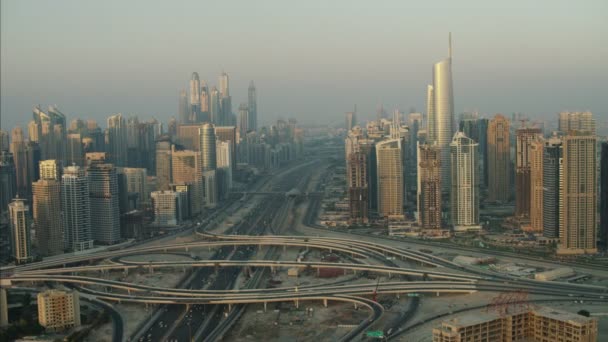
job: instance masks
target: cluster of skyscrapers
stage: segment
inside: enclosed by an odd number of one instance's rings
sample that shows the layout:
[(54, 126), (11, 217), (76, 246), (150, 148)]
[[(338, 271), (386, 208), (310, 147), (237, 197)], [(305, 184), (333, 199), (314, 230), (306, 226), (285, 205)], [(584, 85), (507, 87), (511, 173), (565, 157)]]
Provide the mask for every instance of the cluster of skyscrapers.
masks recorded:
[(249, 174), (279, 167), (302, 155), (303, 132), (294, 119), (278, 121), (276, 125), (257, 129), (257, 102), (255, 86), (251, 81), (248, 93), (248, 103), (239, 108), (239, 121), (231, 110), (228, 75), (224, 73), (219, 78), (220, 91), (213, 89), (210, 94), (194, 72), (190, 85), (190, 101), (179, 109), (180, 122), (171, 118), (166, 129), (156, 120), (142, 122), (135, 116), (112, 115), (107, 120), (107, 127), (104, 131), (93, 121), (74, 120), (67, 126), (66, 116), (53, 106), (44, 112), (38, 105), (33, 111), (33, 119), (28, 125), (28, 136), (19, 126), (13, 129), (10, 140), (8, 132), (0, 131), (0, 210), (3, 226), (2, 233), (10, 243), (4, 251), (10, 250), (10, 256), (3, 254), (3, 259), (12, 259), (19, 263), (31, 261), (35, 256), (48, 256), (91, 248), (96, 244), (115, 244), (123, 239), (141, 236), (145, 227), (173, 227), (216, 207), (229, 193), (235, 178), (239, 177), (246, 181)]
[[(455, 232), (479, 231), (482, 227), (480, 220), (480, 203), (509, 207), (514, 201), (514, 212), (506, 225), (555, 240), (558, 253), (571, 254), (593, 253), (597, 251), (597, 241), (605, 245), (608, 232), (608, 210), (598, 210), (598, 196), (600, 205), (608, 208), (608, 176), (608, 142), (602, 143), (601, 165), (598, 161), (598, 143), (593, 116), (590, 112), (559, 112), (557, 130), (546, 136), (539, 125), (530, 125), (524, 120), (517, 126), (515, 114), (511, 120), (499, 113), (490, 119), (481, 118), (476, 114), (464, 113), (458, 123), (454, 118), (454, 106), (452, 76), (452, 52), (451, 39), (448, 57), (433, 66), (433, 84), (428, 86), (426, 119), (420, 113), (410, 113), (405, 121), (400, 111), (395, 111), (392, 120), (387, 118), (383, 108), (379, 109), (378, 120), (367, 123), (365, 128), (356, 125), (356, 112), (346, 113), (346, 172), (350, 221), (355, 224), (369, 222), (370, 218), (387, 219), (394, 222), (413, 220), (423, 234), (444, 235), (447, 228)], [(597, 228), (598, 212), (601, 213), (599, 234)], [(597, 170), (605, 173), (600, 178)]]

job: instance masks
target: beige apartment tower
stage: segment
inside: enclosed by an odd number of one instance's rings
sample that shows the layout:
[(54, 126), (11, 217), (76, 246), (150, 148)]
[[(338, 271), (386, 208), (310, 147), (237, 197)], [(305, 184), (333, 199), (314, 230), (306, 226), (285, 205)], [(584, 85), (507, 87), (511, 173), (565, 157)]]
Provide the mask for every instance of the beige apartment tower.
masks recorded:
[(379, 142), (376, 145), (377, 164), (378, 212), (381, 217), (403, 218), (403, 168), (401, 139), (392, 139)]
[(202, 167), (202, 161), (200, 152), (196, 151), (188, 150), (177, 151), (173, 146), (172, 155), (172, 166), (173, 184), (191, 184), (192, 193), (190, 194), (192, 214), (195, 215), (199, 214), (202, 210), (204, 203)]
[(560, 198), (562, 212), (560, 214), (560, 244), (557, 253), (564, 254), (575, 254), (596, 253), (597, 219), (597, 195), (596, 138), (590, 131), (582, 131), (570, 130), (568, 135), (563, 138), (563, 159), (562, 170), (563, 174)]
[(530, 216), (531, 183), (530, 148), (532, 142), (540, 140), (542, 137), (540, 129), (536, 128), (522, 128), (517, 130), (516, 135), (516, 159), (515, 163), (516, 169), (516, 176), (515, 174), (516, 186), (515, 190), (516, 196), (516, 205), (515, 216), (520, 219), (527, 220)]
[(433, 329), (433, 342), (483, 342), (508, 341), (552, 342), (556, 341), (565, 342), (597, 342), (598, 324), (597, 318), (591, 318), (568, 312), (547, 307), (541, 307), (533, 310), (521, 310), (501, 316), (496, 313), (487, 313), (483, 312), (460, 314), (449, 320), (443, 321), (441, 326)]
[(541, 139), (531, 143), (529, 152), (530, 158), (530, 225), (529, 231), (536, 233), (543, 233), (544, 211), (543, 205), (544, 201), (544, 179), (543, 175), (544, 147), (544, 141)]
[(74, 327), (78, 327), (81, 323), (80, 318), (80, 312), (79, 297), (77, 292), (68, 292), (57, 290), (48, 290), (37, 294), (38, 318), (39, 324), (48, 330), (53, 331), (60, 331)]
[(418, 216), (418, 223), (421, 228), (426, 229), (441, 229), (441, 168), (440, 149), (436, 146), (424, 144), (418, 146), (417, 196)]
[(505, 203), (509, 201), (511, 192), (510, 181), (510, 121), (501, 114), (497, 114), (494, 118), (489, 121), (487, 132), (488, 185), (488, 199), (492, 201)]
[(11, 255), (15, 260), (17, 264), (25, 263), (32, 260), (32, 255), (30, 231), (30, 221), (28, 216), (30, 207), (25, 204), (25, 200), (21, 198), (15, 198), (9, 205), (10, 234), (11, 242)]
[(33, 216), (38, 248), (39, 253), (44, 256), (49, 256), (62, 254), (64, 250), (64, 223), (62, 218), (61, 205), (61, 183), (56, 180), (46, 180), (42, 179), (32, 184), (33, 194)]

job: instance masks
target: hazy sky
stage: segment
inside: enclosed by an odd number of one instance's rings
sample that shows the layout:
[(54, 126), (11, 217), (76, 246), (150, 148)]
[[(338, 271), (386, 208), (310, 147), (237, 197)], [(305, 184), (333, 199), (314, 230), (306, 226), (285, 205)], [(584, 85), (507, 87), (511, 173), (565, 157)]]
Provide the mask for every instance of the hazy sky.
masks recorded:
[(70, 117), (92, 118), (102, 122), (112, 113), (136, 114), (141, 118), (156, 117), (164, 121), (177, 112), (179, 90), (187, 86), (191, 73), (196, 70), (210, 86), (217, 84), (217, 77), (223, 69), (230, 75), (234, 109), (246, 99), (248, 82), (253, 79), (257, 86), (260, 121), (267, 122), (277, 118), (295, 116), (302, 122), (342, 122), (344, 113), (357, 103), (361, 117), (373, 117), (378, 104), (407, 111), (412, 107), (424, 112), (426, 87), (431, 80), (432, 64), (446, 56), (448, 31), (453, 33), (455, 105), (458, 111), (478, 109), (481, 113), (522, 112), (534, 116), (554, 116), (560, 110), (592, 110), (599, 121), (608, 120), (608, 0), (572, 1), (551, 0), (469, 1), (283, 1), (197, 1), (1, 0), (1, 125), (3, 130), (29, 121), (33, 104), (55, 104)]

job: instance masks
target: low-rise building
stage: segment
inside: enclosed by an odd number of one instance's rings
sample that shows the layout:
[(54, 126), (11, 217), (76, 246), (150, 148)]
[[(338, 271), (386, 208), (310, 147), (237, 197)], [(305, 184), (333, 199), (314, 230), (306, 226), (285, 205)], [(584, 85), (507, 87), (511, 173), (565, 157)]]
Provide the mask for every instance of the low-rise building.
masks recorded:
[(39, 324), (45, 328), (52, 331), (58, 331), (80, 326), (80, 310), (78, 292), (68, 292), (57, 290), (48, 290), (37, 294), (38, 318)]
[(550, 342), (554, 341), (569, 342), (597, 342), (598, 328), (598, 323), (597, 319), (547, 307), (541, 307), (531, 310), (521, 310), (506, 314), (478, 312), (459, 315), (447, 321), (443, 321), (441, 326), (433, 329), (433, 342), (465, 342), (510, 341)]

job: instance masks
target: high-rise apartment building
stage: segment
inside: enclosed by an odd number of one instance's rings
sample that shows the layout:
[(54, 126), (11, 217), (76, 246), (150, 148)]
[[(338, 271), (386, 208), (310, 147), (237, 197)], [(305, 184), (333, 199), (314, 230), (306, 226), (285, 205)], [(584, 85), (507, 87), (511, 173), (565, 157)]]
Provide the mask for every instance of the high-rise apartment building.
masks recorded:
[(562, 140), (555, 135), (545, 141), (543, 160), (543, 188), (544, 192), (543, 197), (543, 236), (550, 238), (555, 238), (559, 237), (560, 207), (560, 202), (562, 163)]
[(204, 190), (205, 202), (205, 206), (208, 208), (215, 208), (217, 205), (219, 200), (218, 195), (218, 186), (216, 170), (205, 170), (203, 173)]
[(540, 139), (531, 143), (529, 148), (530, 162), (530, 231), (537, 233), (542, 233), (544, 228), (544, 201), (544, 141)]
[(437, 146), (425, 144), (418, 144), (417, 181), (417, 194), (418, 222), (419, 226), (424, 229), (441, 229), (442, 224), (441, 219), (441, 166), (440, 151)]
[(184, 124), (189, 123), (189, 112), (188, 99), (188, 95), (185, 89), (181, 89), (179, 96), (178, 107), (178, 114), (179, 122), (180, 124)]
[(564, 254), (580, 254), (597, 252), (596, 242), (597, 202), (597, 193), (596, 138), (591, 131), (584, 131), (570, 130), (568, 135), (563, 138), (563, 174), (561, 194), (560, 199), (562, 212), (560, 216), (560, 245), (557, 253)]
[(33, 217), (37, 243), (39, 253), (43, 256), (49, 256), (62, 254), (64, 250), (64, 222), (62, 217), (61, 198), (61, 184), (58, 180), (52, 179), (50, 180), (42, 179), (33, 183)]
[(38, 293), (37, 297), (38, 317), (39, 324), (49, 331), (60, 331), (74, 327), (78, 327), (81, 323), (80, 316), (79, 294), (75, 291), (69, 292), (51, 289)]
[(39, 176), (41, 180), (60, 180), (62, 171), (61, 172), (61, 167), (60, 163), (56, 160), (44, 160), (39, 162)]
[(509, 201), (512, 190), (510, 184), (510, 127), (509, 120), (501, 114), (498, 114), (488, 122), (487, 135), (487, 156), (488, 194), (489, 200), (501, 202), (505, 203)]
[(128, 152), (127, 151), (128, 145), (127, 136), (127, 129), (126, 122), (121, 113), (111, 116), (107, 120), (106, 145), (110, 160), (115, 166), (128, 166), (127, 159)]
[(25, 200), (20, 198), (15, 198), (9, 205), (10, 243), (11, 241), (11, 255), (17, 264), (25, 263), (31, 261), (33, 257), (31, 245), (30, 227), (29, 210), (29, 206), (25, 204)]
[(185, 208), (185, 202), (187, 196), (184, 192), (168, 191), (152, 191), (151, 196), (154, 212), (154, 224), (162, 226), (174, 226), (180, 224), (184, 217), (182, 215)]
[(1, 130), (0, 131), (0, 151), (7, 151), (10, 149), (9, 134), (7, 131)]
[(137, 208), (140, 209), (149, 203), (149, 199), (147, 185), (147, 170), (144, 168), (123, 168), (123, 172), (126, 178), (127, 185), (127, 189), (128, 193), (133, 194), (137, 194)]
[[(237, 162), (237, 146), (238, 142), (237, 135), (237, 131), (235, 126), (215, 126), (215, 133), (217, 141), (226, 142), (230, 143), (232, 163), (231, 163), (233, 171), (235, 170)], [(246, 137), (241, 137), (242, 141), (246, 141)]]
[(454, 137), (450, 146), (451, 164), (451, 189), (450, 196), (451, 222), (455, 231), (481, 230), (479, 218), (479, 180), (478, 157), (478, 144), (461, 132), (457, 132)]
[(190, 108), (189, 112), (190, 114), (189, 118), (191, 122), (197, 123), (201, 119), (199, 118), (200, 110), (200, 80), (199, 76), (197, 72), (193, 72), (190, 82)]
[(173, 146), (172, 157), (172, 184), (187, 184), (191, 185), (189, 188), (192, 192), (189, 197), (191, 202), (192, 215), (197, 215), (202, 211), (204, 202), (202, 167), (202, 160), (200, 152), (188, 150), (177, 150)]
[(28, 183), (27, 170), (26, 142), (21, 127), (15, 127), (12, 131), (12, 137), (10, 147), (10, 151), (12, 154), (15, 167), (17, 190), (18, 194), (22, 197), (28, 198), (31, 193), (31, 183)]
[(91, 212), (91, 216), (92, 236), (95, 241), (106, 244), (113, 244), (120, 241), (120, 228), (119, 195), (117, 171), (113, 164), (94, 163), (89, 165), (86, 172), (89, 183), (89, 188)]
[(0, 213), (7, 211), (9, 203), (13, 200), (17, 194), (16, 172), (12, 153), (11, 153), (6, 150), (1, 150), (0, 153)]
[(220, 195), (220, 199), (224, 199), (226, 195), (232, 187), (232, 179), (233, 175), (232, 171), (234, 167), (233, 163), (232, 150), (232, 143), (228, 141), (222, 141), (218, 139), (216, 146), (217, 169), (220, 173), (220, 182), (218, 191)]
[(249, 111), (247, 105), (243, 103), (239, 107), (239, 114), (237, 122), (237, 127), (239, 134), (240, 138), (241, 137), (247, 136), (246, 135), (249, 130)]
[(172, 157), (171, 155), (172, 151), (172, 144), (171, 140), (167, 135), (158, 139), (156, 143), (156, 166), (157, 188), (159, 190), (168, 190), (172, 181), (172, 165), (171, 167)]
[(202, 166), (204, 171), (216, 169), (216, 141), (215, 128), (213, 124), (204, 124), (199, 130), (199, 140), (200, 146), (199, 150), (202, 156)]
[(378, 212), (380, 216), (385, 217), (403, 218), (403, 168), (401, 139), (390, 139), (376, 143), (377, 176), (378, 192)]
[(66, 155), (66, 165), (70, 165), (74, 164), (78, 166), (84, 166), (84, 154), (81, 136), (81, 134), (77, 133), (67, 134)]
[(606, 141), (601, 143), (600, 171), (600, 221), (599, 238), (605, 251), (608, 250), (608, 141)]
[(516, 196), (516, 204), (515, 217), (525, 220), (530, 218), (530, 209), (531, 187), (530, 179), (531, 175), (530, 158), (530, 146), (532, 142), (540, 140), (542, 137), (540, 129), (536, 128), (521, 128), (516, 131), (516, 159), (515, 163), (516, 169), (516, 176), (515, 174), (516, 186), (515, 190)]
[(216, 125), (222, 125), (221, 110), (220, 105), (221, 107), (220, 93), (216, 87), (212, 87), (210, 94), (210, 122)]
[(369, 208), (369, 200), (368, 177), (367, 172), (368, 166), (368, 162), (366, 153), (360, 151), (356, 151), (349, 154), (346, 164), (346, 171), (348, 190), (349, 212), (350, 221), (354, 223), (364, 223), (368, 222), (369, 216), (368, 212)]
[(591, 112), (587, 111), (588, 112), (563, 112), (559, 113), (558, 130), (565, 134), (572, 130), (588, 131), (595, 135), (595, 121)]
[(229, 91), (229, 77), (227, 73), (223, 72), (218, 79), (219, 86), (220, 106), (220, 116), (219, 121), (221, 125), (228, 125), (232, 124), (232, 116), (231, 97)]
[(249, 117), (248, 115), (249, 122), (248, 126), (249, 130), (257, 131), (258, 114), (257, 111), (257, 91), (254, 83), (252, 79), (249, 85), (248, 90), (248, 104), (247, 104), (249, 111)]
[(205, 81), (201, 81), (200, 100), (200, 122), (210, 122), (210, 112), (209, 114), (210, 106), (210, 99), (209, 90)]
[(441, 154), (442, 192), (447, 193), (450, 189), (450, 145), (454, 131), (454, 104), (452, 74), (452, 58), (451, 35), (450, 33), (448, 56), (447, 58), (435, 64), (433, 68), (433, 85), (428, 87), (427, 98), (427, 103), (429, 134), (429, 142), (438, 144)]
[(67, 166), (61, 179), (61, 195), (63, 211), (64, 227), (64, 244), (66, 249), (73, 251), (78, 251), (93, 248), (91, 217), (91, 207), (89, 193), (89, 183), (84, 168), (77, 166)]

